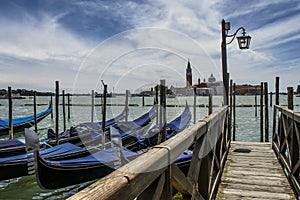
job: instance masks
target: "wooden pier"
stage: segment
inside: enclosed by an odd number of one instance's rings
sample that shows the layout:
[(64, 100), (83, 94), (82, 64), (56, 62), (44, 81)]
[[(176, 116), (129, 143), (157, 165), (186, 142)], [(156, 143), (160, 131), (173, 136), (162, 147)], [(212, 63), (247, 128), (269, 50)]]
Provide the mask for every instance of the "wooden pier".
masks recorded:
[[(296, 113), (289, 109), (275, 105), (273, 115), (273, 134), (271, 143), (231, 142), (231, 133), (228, 128), (229, 121), (228, 107), (225, 106), (221, 109), (170, 139), (155, 147), (131, 162), (71, 197), (69, 199), (139, 199), (171, 199), (176, 192), (180, 192), (182, 199), (298, 199), (300, 195), (300, 181), (299, 177), (300, 167), (299, 151), (300, 141), (300, 113)], [(193, 145), (193, 156), (184, 173), (174, 164), (175, 159)]]
[(282, 168), (277, 160), (274, 152), (273, 152), (271, 143), (232, 142), (231, 146), (221, 180), (216, 199), (229, 199), (233, 200), (248, 199), (295, 199), (292, 189), (286, 177), (283, 172)]

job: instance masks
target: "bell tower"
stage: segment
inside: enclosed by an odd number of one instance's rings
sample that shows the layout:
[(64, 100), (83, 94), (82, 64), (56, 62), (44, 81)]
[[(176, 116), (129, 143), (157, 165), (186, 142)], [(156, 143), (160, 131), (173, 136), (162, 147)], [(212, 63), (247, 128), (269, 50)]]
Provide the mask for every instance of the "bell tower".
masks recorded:
[(189, 60), (188, 61), (188, 62), (186, 70), (186, 87), (188, 88), (192, 86), (192, 71)]

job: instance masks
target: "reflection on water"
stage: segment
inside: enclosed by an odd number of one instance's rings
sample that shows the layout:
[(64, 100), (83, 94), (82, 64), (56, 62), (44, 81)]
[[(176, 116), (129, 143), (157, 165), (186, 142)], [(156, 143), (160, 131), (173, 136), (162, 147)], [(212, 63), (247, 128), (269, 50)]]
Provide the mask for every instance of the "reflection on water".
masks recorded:
[[(76, 185), (56, 190), (44, 190), (39, 188), (34, 175), (0, 182), (0, 199), (64, 199), (76, 193), (95, 181)], [(259, 107), (258, 110), (258, 117), (255, 117), (255, 107), (236, 107), (236, 140), (243, 141), (254, 141), (258, 142), (260, 139), (260, 131)], [(91, 108), (89, 105), (91, 101), (90, 97), (71, 97), (71, 103), (75, 105), (71, 107), (71, 119), (66, 121), (66, 126), (70, 127), (82, 122), (86, 122), (91, 120)], [(182, 112), (186, 101), (191, 107), (191, 111), (193, 114), (193, 97), (179, 97), (175, 98), (167, 98), (167, 105), (172, 105), (175, 107), (167, 107), (167, 121), (171, 120)], [(153, 97), (145, 97), (145, 107), (142, 107), (142, 97), (130, 97), (129, 104), (134, 105), (129, 107), (129, 120), (134, 119), (149, 110), (153, 103)], [(28, 98), (21, 100), (13, 99), (13, 117), (19, 117), (27, 116), (33, 114), (33, 108), (31, 105), (34, 99)], [(124, 108), (125, 97), (121, 96), (108, 99), (107, 103), (113, 105), (119, 105), (117, 106), (107, 107), (107, 119), (119, 114)], [(208, 112), (207, 105), (208, 101), (208, 97), (197, 97), (196, 121), (204, 118)], [(49, 128), (55, 128), (55, 120), (49, 116), (38, 124), (38, 133), (40, 138), (44, 138)], [(251, 105), (255, 104), (254, 96), (237, 96), (236, 104), (240, 106)], [(0, 118), (8, 118), (8, 111), (7, 100), (1, 98), (0, 103)], [(45, 110), (50, 99), (49, 97), (37, 97), (37, 103), (42, 104), (36, 107), (38, 112)], [(94, 121), (101, 121), (101, 106), (99, 106), (101, 102), (100, 98), (96, 98), (94, 104), (98, 104), (95, 108), (94, 117)], [(219, 109), (222, 104), (222, 96), (213, 96), (213, 103), (214, 105), (213, 110)], [(295, 111), (300, 111), (300, 97), (294, 97)], [(287, 105), (287, 96), (280, 96), (280, 105)], [(272, 132), (271, 128), (273, 108), (269, 107), (270, 134)], [(60, 131), (63, 126), (62, 106), (60, 106)], [(23, 133), (17, 133), (14, 137), (24, 140)], [(7, 138), (6, 136), (0, 138), (2, 140)]]

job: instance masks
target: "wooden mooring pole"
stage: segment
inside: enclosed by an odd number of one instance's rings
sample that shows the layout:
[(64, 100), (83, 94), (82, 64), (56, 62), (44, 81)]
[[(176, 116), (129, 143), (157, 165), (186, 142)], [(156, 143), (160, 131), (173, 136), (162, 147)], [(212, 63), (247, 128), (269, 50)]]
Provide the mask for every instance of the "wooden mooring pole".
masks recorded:
[[(161, 115), (160, 124), (160, 130), (161, 140), (159, 144), (162, 142), (166, 141), (166, 85), (165, 87), (166, 83), (165, 80), (160, 80), (160, 117)], [(171, 163), (168, 163), (167, 169), (164, 173), (165, 178), (165, 182), (163, 187), (164, 189), (164, 191), (162, 195), (162, 199), (171, 199), (172, 197), (172, 193), (171, 174)]]
[(126, 90), (125, 99), (125, 121), (128, 121), (128, 117), (129, 107), (128, 109), (129, 101), (129, 90)]
[(56, 85), (55, 88), (56, 88), (55, 91), (55, 108), (56, 110), (55, 115), (56, 113), (55, 119), (56, 129), (55, 127), (56, 137), (56, 142), (58, 145), (59, 141), (59, 81), (56, 81), (55, 84)]
[(12, 117), (13, 119), (12, 114), (13, 116), (12, 111), (12, 92), (11, 87), (8, 87), (8, 96), (9, 112), (9, 127), (8, 125), (9, 130), (8, 128), (9, 132), (8, 130), (9, 135), (9, 139), (13, 139), (13, 132)]
[(257, 102), (257, 87), (255, 87), (255, 117), (257, 117), (257, 105), (258, 107)]
[(160, 131), (159, 143), (158, 144), (165, 141), (166, 139), (166, 95), (165, 84), (165, 80), (160, 80), (160, 119), (159, 123)]
[(193, 109), (194, 113), (193, 111), (194, 119), (193, 123), (195, 124), (196, 122), (196, 100), (197, 102), (196, 97), (196, 88), (193, 88), (194, 92), (194, 105)]
[(37, 134), (37, 112), (36, 97), (36, 90), (34, 93), (34, 129)]
[(265, 142), (269, 142), (269, 119), (268, 115), (269, 117), (268, 112), (268, 84), (266, 81), (264, 84), (265, 103), (264, 107), (265, 109)]
[(233, 128), (232, 126), (233, 130), (233, 141), (237, 140), (235, 139), (236, 137), (236, 83), (234, 83), (233, 86)]
[(233, 111), (233, 81), (234, 80), (230, 79), (230, 92), (229, 99), (230, 105), (229, 109), (230, 107), (229, 112), (229, 129), (228, 129), (231, 134), (232, 127), (232, 123)]
[(156, 123), (158, 126), (159, 122), (159, 118), (158, 103), (158, 86), (156, 86), (155, 89), (155, 101), (157, 105), (156, 110)]
[(107, 84), (104, 84), (103, 80), (102, 82), (104, 87), (103, 94), (103, 98), (102, 113), (102, 147), (104, 150), (105, 146), (105, 129), (106, 123), (105, 125), (106, 117), (106, 106), (107, 90)]
[(62, 98), (63, 103), (62, 101), (63, 107), (63, 130), (65, 133), (66, 129), (66, 117), (65, 102), (65, 92), (66, 91), (62, 90), (62, 96), (63, 100)]
[(71, 101), (70, 97), (70, 93), (67, 94), (68, 110), (68, 120), (70, 120), (70, 106), (71, 102), (69, 101)]
[(51, 119), (53, 119), (53, 97), (52, 93), (50, 97), (51, 106), (52, 110), (51, 108)]
[(264, 126), (263, 127), (264, 118), (263, 120), (264, 115), (263, 108), (263, 93), (264, 95), (263, 90), (264, 92), (263, 88), (264, 88), (263, 82), (261, 82), (261, 86), (260, 97), (260, 142), (263, 142), (263, 136), (264, 132), (263, 128)]
[(94, 90), (92, 90), (91, 93), (91, 122), (94, 122), (94, 98), (95, 94), (94, 96)]
[[(275, 80), (275, 104), (273, 114), (273, 120), (272, 135), (272, 141), (276, 140), (275, 139), (275, 135), (277, 130), (275, 129), (277, 129), (276, 126), (277, 120), (276, 122), (277, 109), (275, 109), (275, 106), (279, 106), (279, 77), (276, 77)], [(274, 147), (273, 141), (272, 144)]]
[(287, 95), (288, 100), (287, 98), (288, 104), (288, 109), (294, 110), (293, 109), (294, 105), (293, 104), (293, 87), (287, 87), (287, 91), (288, 97)]
[(276, 77), (275, 86), (275, 105), (279, 105), (279, 77)]
[(208, 101), (208, 114), (209, 116), (212, 112), (212, 106), (213, 108), (212, 103), (212, 94), (211, 90), (209, 90)]
[(270, 92), (270, 107), (272, 107), (272, 100), (273, 92)]

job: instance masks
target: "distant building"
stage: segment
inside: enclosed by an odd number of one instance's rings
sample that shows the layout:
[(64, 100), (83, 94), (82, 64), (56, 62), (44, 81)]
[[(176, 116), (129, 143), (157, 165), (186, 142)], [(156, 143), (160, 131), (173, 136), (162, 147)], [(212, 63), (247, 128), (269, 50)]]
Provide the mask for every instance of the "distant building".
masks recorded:
[(261, 86), (259, 85), (253, 85), (246, 84), (242, 85), (236, 85), (236, 95), (259, 95), (261, 92)]
[(192, 85), (192, 71), (189, 60), (188, 61), (188, 62), (186, 70), (186, 88), (190, 88)]
[(171, 89), (173, 93), (174, 94), (178, 96), (190, 96), (194, 95), (194, 89), (196, 93), (196, 95), (202, 96), (206, 96), (210, 93), (213, 95), (222, 95), (223, 93), (223, 85), (221, 81), (216, 81), (216, 79), (213, 75), (212, 73), (207, 82), (205, 82), (205, 78), (202, 83), (199, 77), (198, 82), (198, 83), (193, 85), (192, 82), (192, 70), (189, 59), (187, 64), (186, 71), (186, 87), (182, 87), (176, 88), (173, 86), (170, 87), (170, 91)]

